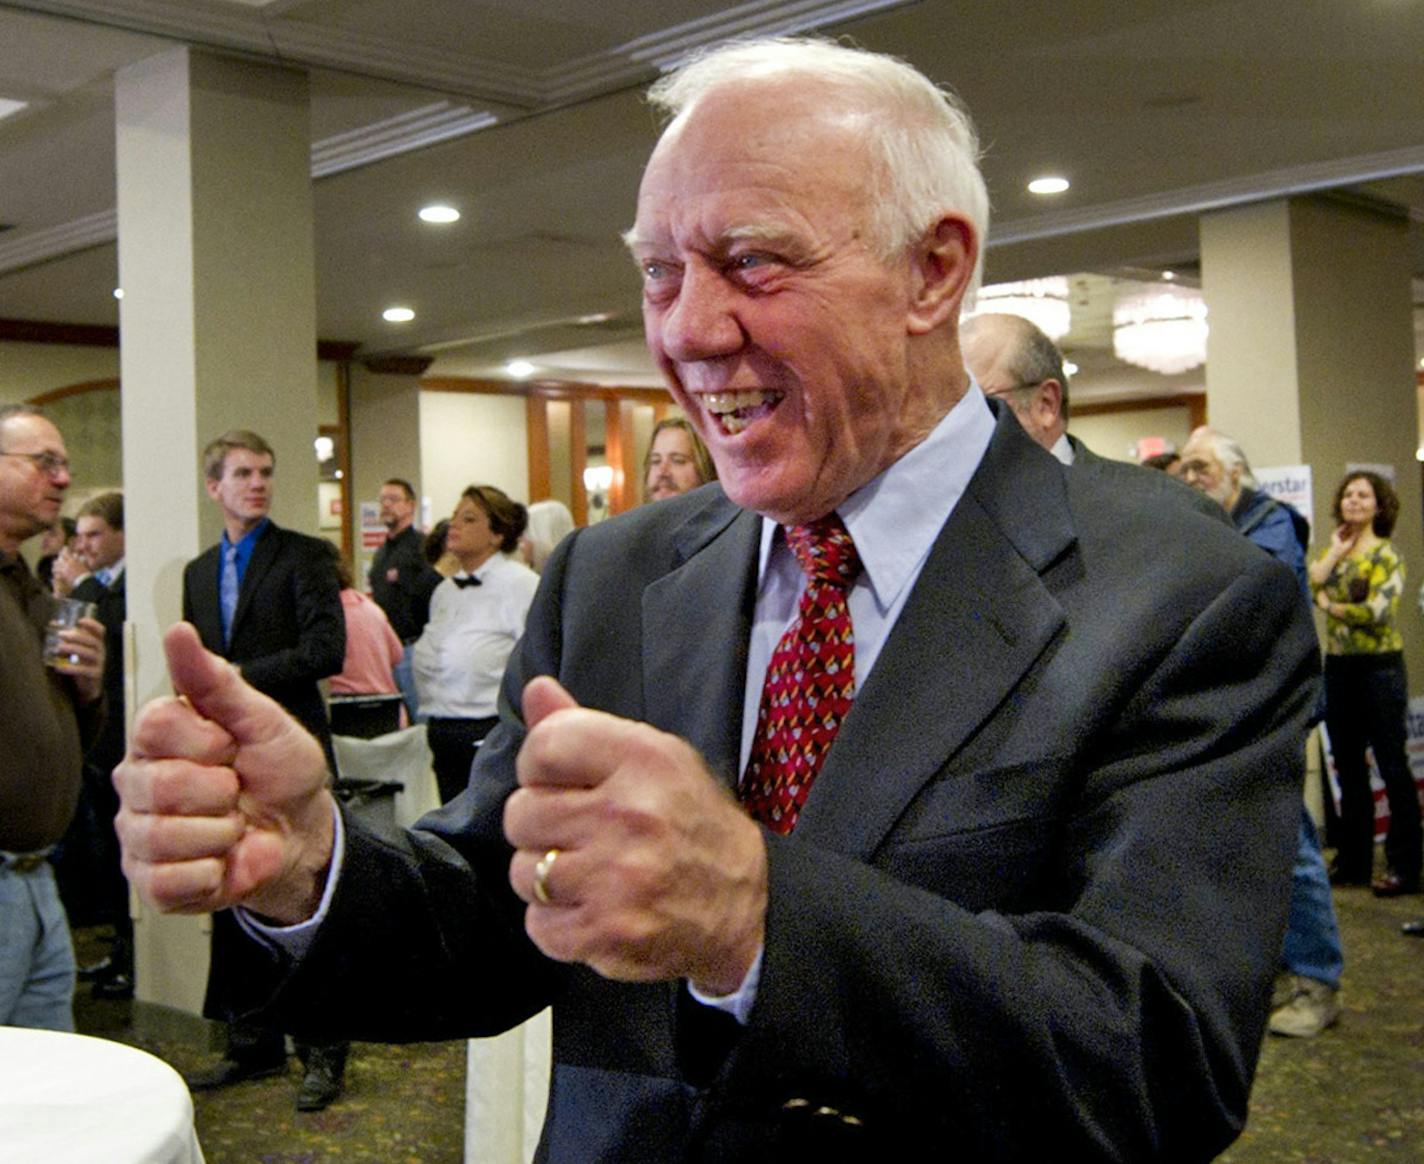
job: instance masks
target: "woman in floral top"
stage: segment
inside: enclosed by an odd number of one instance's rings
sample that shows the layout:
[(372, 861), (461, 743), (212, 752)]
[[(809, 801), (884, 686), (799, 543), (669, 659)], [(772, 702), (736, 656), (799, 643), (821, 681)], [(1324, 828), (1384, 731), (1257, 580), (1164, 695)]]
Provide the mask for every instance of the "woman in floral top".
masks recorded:
[(1326, 615), (1326, 722), (1341, 788), (1340, 842), (1334, 877), (1336, 884), (1370, 883), (1373, 860), (1374, 809), (1365, 757), (1366, 748), (1371, 746), (1387, 793), (1391, 822), (1386, 842), (1387, 873), (1371, 882), (1376, 895), (1387, 896), (1418, 892), (1421, 866), (1421, 828), (1419, 800), (1404, 749), (1407, 687), (1401, 637), (1394, 621), (1404, 582), (1404, 565), (1388, 540), (1400, 510), (1397, 496), (1388, 481), (1371, 472), (1350, 473), (1338, 488), (1332, 513), (1337, 523), (1327, 550), (1308, 568), (1315, 602)]

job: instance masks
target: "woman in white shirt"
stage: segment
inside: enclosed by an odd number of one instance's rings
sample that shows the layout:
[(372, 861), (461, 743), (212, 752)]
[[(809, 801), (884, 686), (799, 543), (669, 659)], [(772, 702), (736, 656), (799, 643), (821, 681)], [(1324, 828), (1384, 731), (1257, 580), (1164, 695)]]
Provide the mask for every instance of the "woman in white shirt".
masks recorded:
[(422, 716), (427, 718), (427, 729), (441, 800), (446, 803), (466, 787), (476, 749), (498, 720), (496, 702), (506, 663), (522, 630), (539, 579), (530, 569), (504, 555), (515, 552), (528, 520), (525, 508), (494, 486), (471, 486), (464, 491), (450, 521), (445, 548), (459, 560), (459, 572), (439, 584), (432, 595), (429, 620), (413, 651), (413, 669)]

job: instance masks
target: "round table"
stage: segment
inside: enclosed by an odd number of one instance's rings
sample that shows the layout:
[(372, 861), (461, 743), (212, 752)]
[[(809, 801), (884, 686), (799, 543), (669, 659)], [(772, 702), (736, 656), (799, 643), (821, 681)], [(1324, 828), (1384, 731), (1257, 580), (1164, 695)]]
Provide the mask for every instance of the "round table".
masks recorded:
[(47, 1164), (89, 1164), (100, 1160), (114, 1164), (204, 1164), (195, 1130), (191, 1097), (180, 1076), (168, 1064), (145, 1052), (117, 1042), (74, 1034), (0, 1026), (0, 1157), (8, 1161), (43, 1161)]

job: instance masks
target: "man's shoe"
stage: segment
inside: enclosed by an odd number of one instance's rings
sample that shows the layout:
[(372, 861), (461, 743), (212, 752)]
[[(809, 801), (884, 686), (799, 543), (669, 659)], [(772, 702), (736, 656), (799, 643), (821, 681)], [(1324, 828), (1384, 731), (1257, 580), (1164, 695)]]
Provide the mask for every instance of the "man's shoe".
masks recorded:
[(1341, 1012), (1338, 989), (1320, 981), (1300, 976), (1295, 976), (1297, 992), (1289, 1002), (1272, 1013), (1268, 1025), (1269, 1032), (1281, 1036), (1301, 1038), (1315, 1037), (1338, 1020)]
[(287, 1066), (285, 1056), (280, 1062), (252, 1063), (225, 1058), (219, 1061), (214, 1067), (184, 1075), (185, 1082), (191, 1091), (211, 1090), (240, 1082), (271, 1077), (285, 1073)]
[(1276, 977), (1273, 986), (1273, 992), (1270, 1008), (1271, 1014), (1289, 1004), (1299, 991), (1297, 977), (1288, 971), (1281, 971)]
[(1393, 872), (1389, 872), (1373, 880), (1371, 887), (1374, 896), (1383, 898), (1414, 894), (1418, 892), (1418, 878), (1407, 879)]
[(315, 1112), (325, 1110), (342, 1092), (342, 1081), (325, 1063), (312, 1063), (307, 1070), (297, 1096), (295, 1105), (297, 1112)]
[(1401, 933), (1407, 936), (1424, 938), (1424, 919), (1420, 919), (1404, 923), (1401, 927)]
[(120, 972), (110, 974), (95, 981), (91, 988), (91, 996), (97, 999), (110, 1000), (131, 1000), (134, 995), (134, 982), (130, 975)]
[(107, 956), (97, 961), (78, 968), (76, 977), (81, 981), (95, 981), (103, 978), (112, 972), (114, 968), (114, 963), (111, 956)]

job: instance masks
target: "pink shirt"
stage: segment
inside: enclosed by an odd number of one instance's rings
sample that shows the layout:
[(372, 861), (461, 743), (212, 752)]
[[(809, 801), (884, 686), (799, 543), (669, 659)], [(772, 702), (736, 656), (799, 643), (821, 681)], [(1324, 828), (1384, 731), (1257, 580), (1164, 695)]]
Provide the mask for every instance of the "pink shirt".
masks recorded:
[(393, 668), (402, 658), (403, 648), (381, 607), (374, 600), (354, 589), (348, 588), (340, 591), (346, 624), (346, 652), (342, 671), (330, 678), (330, 690), (335, 694), (397, 694), (398, 690), (393, 674)]

